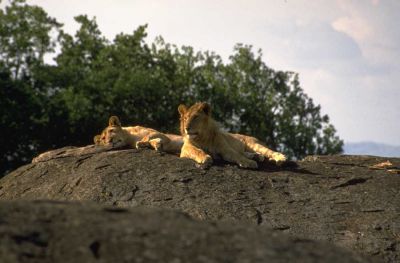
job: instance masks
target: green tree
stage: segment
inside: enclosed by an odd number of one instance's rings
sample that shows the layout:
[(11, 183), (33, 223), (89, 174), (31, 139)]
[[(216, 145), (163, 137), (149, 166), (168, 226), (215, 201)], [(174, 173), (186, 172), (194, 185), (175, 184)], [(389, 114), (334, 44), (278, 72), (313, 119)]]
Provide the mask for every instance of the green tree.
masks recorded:
[(56, 20), (48, 16), (42, 8), (28, 5), (22, 0), (13, 0), (0, 11), (0, 125), (3, 131), (0, 141), (0, 174), (30, 160), (32, 156), (41, 149), (46, 148), (42, 140), (43, 131), (47, 126), (47, 99), (49, 92), (45, 84), (49, 75), (50, 67), (45, 64), (44, 59), (45, 55), (53, 52), (56, 44), (56, 34), (61, 26)]
[[(1, 172), (3, 172), (27, 162), (32, 150), (37, 146), (37, 142), (32, 135), (37, 131), (35, 123), (41, 118), (37, 115), (40, 111), (40, 103), (32, 90), (26, 87), (26, 82), (22, 80), (14, 80), (9, 72), (1, 67), (0, 72), (0, 125), (2, 128), (0, 139), (0, 147), (1, 151), (0, 160), (0, 166)], [(29, 115), (27, 113), (35, 113)]]
[(31, 74), (33, 68), (44, 63), (44, 57), (48, 52), (53, 52), (56, 44), (55, 38), (52, 38), (51, 34), (55, 34), (62, 25), (53, 18), (49, 17), (45, 11), (41, 7), (27, 5), (24, 0), (11, 0), (9, 5), (6, 6), (4, 11), (0, 9), (0, 58), (5, 67), (12, 72), (13, 79), (17, 79), (23, 76)]

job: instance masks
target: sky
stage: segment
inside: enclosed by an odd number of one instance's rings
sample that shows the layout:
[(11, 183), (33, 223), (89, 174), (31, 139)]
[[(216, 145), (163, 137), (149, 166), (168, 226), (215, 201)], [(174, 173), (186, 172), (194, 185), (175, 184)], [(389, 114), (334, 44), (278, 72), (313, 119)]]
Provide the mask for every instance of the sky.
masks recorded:
[(159, 34), (169, 43), (192, 46), (197, 50), (211, 50), (222, 56), (226, 62), (236, 43), (252, 44), (255, 50), (262, 49), (264, 62), (273, 69), (298, 72), (303, 90), (317, 103), (321, 105), (323, 114), (328, 114), (340, 137), (346, 142), (371, 141), (393, 145), (400, 145), (400, 30), (399, 22), (400, 1), (394, 0), (150, 0), (27, 0), (29, 4), (39, 5), (60, 22), (64, 23), (64, 29), (73, 35), (78, 26), (72, 18), (77, 15), (86, 14), (90, 17), (95, 16), (101, 32), (111, 41), (117, 33), (132, 33), (139, 25), (148, 24), (148, 41), (152, 42)]

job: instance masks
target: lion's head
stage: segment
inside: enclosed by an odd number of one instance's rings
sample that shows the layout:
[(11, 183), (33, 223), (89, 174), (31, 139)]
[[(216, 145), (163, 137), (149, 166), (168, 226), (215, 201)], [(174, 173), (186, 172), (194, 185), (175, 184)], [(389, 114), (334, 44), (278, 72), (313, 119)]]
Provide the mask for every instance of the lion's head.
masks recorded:
[(180, 131), (182, 135), (190, 139), (195, 139), (200, 136), (207, 131), (208, 126), (212, 121), (211, 116), (211, 108), (209, 104), (202, 102), (198, 102), (193, 105), (189, 108), (182, 104), (178, 108), (180, 115)]
[(117, 116), (112, 116), (109, 118), (109, 122), (108, 127), (105, 128), (100, 135), (96, 135), (94, 138), (94, 143), (97, 145), (112, 145), (119, 144), (117, 145), (125, 144), (126, 142), (126, 135), (124, 131), (121, 126), (121, 122)]

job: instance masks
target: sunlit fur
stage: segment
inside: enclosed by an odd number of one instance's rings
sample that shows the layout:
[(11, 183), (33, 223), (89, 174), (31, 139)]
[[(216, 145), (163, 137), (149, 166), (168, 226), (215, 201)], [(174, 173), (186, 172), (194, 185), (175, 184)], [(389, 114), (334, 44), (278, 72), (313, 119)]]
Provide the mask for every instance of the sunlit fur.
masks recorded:
[(118, 147), (129, 146), (133, 148), (140, 148), (149, 147), (159, 151), (164, 151), (170, 153), (179, 153), (183, 144), (182, 136), (171, 134), (165, 134), (153, 129), (140, 126), (122, 127), (118, 117), (113, 115), (109, 120), (109, 125), (104, 129), (100, 135), (94, 136), (94, 143), (97, 145), (111, 145)]
[(257, 163), (253, 160), (249, 159), (249, 157), (260, 155), (275, 161), (279, 164), (285, 161), (286, 157), (282, 154), (271, 150), (259, 143), (256, 138), (240, 134), (233, 134), (220, 130), (218, 124), (211, 118), (211, 108), (209, 104), (200, 102), (188, 108), (184, 105), (177, 107), (180, 114), (180, 130), (183, 137), (184, 143), (182, 147), (180, 156), (192, 159), (198, 163), (208, 165), (212, 163), (212, 157), (221, 156), (224, 160), (236, 163), (241, 167), (246, 168), (257, 168)]

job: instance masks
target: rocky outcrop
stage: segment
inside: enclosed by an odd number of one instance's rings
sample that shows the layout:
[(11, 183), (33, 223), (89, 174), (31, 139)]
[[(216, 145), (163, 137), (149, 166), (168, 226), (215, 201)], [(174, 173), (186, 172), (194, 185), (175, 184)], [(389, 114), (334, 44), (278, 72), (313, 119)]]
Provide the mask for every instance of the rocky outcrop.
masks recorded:
[(113, 207), (106, 207), (85, 203), (39, 202), (18, 201), (16, 202), (0, 202), (0, 262), (125, 262), (208, 262), (294, 262), (361, 263), (369, 261), (348, 251), (333, 246), (328, 243), (289, 237), (266, 228), (231, 222), (219, 222), (215, 223), (194, 220), (179, 211), (143, 208), (128, 209)]
[[(75, 154), (59, 154), (53, 158), (36, 159), (35, 163), (21, 167), (0, 180), (0, 200), (41, 199), (72, 201), (93, 201), (97, 203), (125, 207), (147, 206), (163, 208), (171, 208), (185, 212), (197, 219), (214, 221), (225, 220), (245, 221), (249, 225), (263, 225), (271, 228), (276, 232), (286, 233), (297, 238), (327, 241), (339, 246), (347, 248), (367, 257), (388, 262), (400, 261), (400, 177), (396, 172), (400, 165), (400, 159), (392, 158), (387, 159), (367, 156), (311, 156), (297, 163), (297, 167), (276, 167), (265, 163), (259, 170), (246, 170), (227, 163), (218, 163), (207, 170), (198, 169), (191, 160), (185, 160), (169, 154), (161, 155), (151, 150), (109, 150), (104, 152), (97, 151)], [(372, 169), (371, 166), (388, 160), (393, 164), (389, 169)]]

